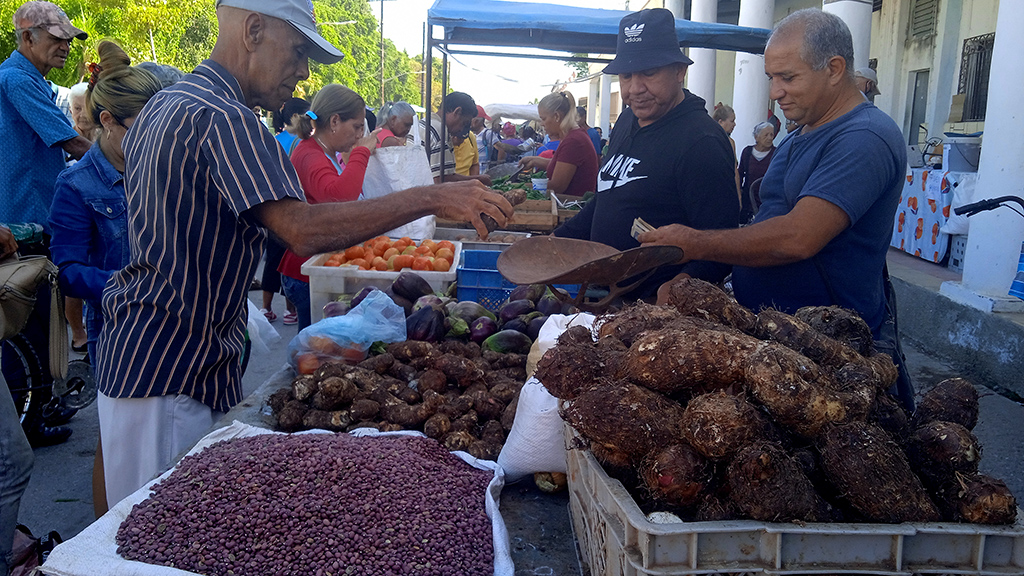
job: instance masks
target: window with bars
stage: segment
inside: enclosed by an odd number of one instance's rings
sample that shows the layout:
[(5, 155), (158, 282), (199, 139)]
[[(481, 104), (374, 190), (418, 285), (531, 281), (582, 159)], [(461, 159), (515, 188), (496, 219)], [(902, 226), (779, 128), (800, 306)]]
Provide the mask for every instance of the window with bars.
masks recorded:
[(936, 30), (936, 19), (938, 10), (939, 0), (913, 0), (910, 22), (910, 34), (913, 39), (919, 39), (928, 37), (934, 35)]
[(872, 0), (872, 11), (875, 12), (880, 11), (882, 7), (882, 0)]
[(962, 122), (985, 121), (989, 78), (994, 42), (994, 33), (965, 39), (964, 43), (958, 87), (958, 94), (965, 94)]

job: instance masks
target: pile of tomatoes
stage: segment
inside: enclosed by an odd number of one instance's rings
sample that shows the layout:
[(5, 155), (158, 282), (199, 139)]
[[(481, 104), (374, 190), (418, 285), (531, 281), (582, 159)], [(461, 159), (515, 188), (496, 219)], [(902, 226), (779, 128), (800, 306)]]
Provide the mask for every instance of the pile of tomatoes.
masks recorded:
[(427, 238), (418, 245), (409, 237), (393, 240), (385, 236), (379, 236), (363, 243), (332, 254), (325, 262), (324, 266), (352, 266), (364, 270), (391, 271), (405, 270), (449, 272), (453, 264), (455, 249), (454, 243), (446, 240), (436, 241)]

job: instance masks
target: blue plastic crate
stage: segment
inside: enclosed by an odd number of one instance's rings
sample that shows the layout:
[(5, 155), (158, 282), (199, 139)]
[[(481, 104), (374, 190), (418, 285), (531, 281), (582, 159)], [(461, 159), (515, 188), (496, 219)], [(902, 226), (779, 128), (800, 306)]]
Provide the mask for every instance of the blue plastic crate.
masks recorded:
[[(462, 254), (461, 263), (457, 270), (457, 296), (459, 300), (467, 300), (477, 302), (492, 312), (496, 312), (507, 299), (516, 285), (508, 281), (497, 271), (496, 262), (500, 252), (491, 250), (463, 250)], [(574, 299), (579, 290), (579, 285), (556, 285), (557, 288), (565, 289)]]

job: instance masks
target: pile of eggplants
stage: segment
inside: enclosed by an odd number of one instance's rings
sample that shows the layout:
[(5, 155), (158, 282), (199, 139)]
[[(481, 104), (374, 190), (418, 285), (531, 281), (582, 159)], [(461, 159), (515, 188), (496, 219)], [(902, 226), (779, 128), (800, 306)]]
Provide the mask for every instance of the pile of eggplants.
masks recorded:
[[(566, 314), (577, 311), (571, 304), (564, 304), (544, 285), (521, 285), (514, 289), (496, 315), (474, 301), (458, 301), (446, 295), (437, 295), (423, 278), (411, 271), (402, 271), (396, 279), (384, 292), (406, 311), (407, 339), (435, 342), (450, 338), (471, 340), (480, 344), (483, 349), (504, 353), (527, 353), (548, 316), (561, 313)], [(366, 295), (379, 288), (365, 287), (349, 301), (329, 302), (324, 309), (325, 317), (342, 315), (359, 304)]]

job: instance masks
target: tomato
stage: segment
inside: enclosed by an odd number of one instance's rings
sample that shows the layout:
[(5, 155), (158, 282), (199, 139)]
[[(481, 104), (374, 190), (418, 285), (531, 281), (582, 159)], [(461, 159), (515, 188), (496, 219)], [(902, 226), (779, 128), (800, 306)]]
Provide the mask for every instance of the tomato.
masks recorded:
[(414, 249), (413, 253), (417, 255), (433, 255), (433, 252), (429, 246), (422, 245)]
[(440, 257), (436, 257), (433, 262), (433, 270), (440, 272), (446, 272), (450, 270), (451, 264), (449, 260)]
[(412, 255), (400, 255), (395, 257), (394, 268), (396, 271), (412, 267), (414, 259)]
[(415, 243), (414, 242), (411, 238), (407, 236), (404, 236), (398, 240), (407, 245), (411, 245)]
[(390, 242), (390, 238), (389, 237), (385, 235), (381, 235), (372, 239), (373, 242)]
[(356, 245), (345, 250), (344, 254), (346, 258), (350, 261), (356, 259), (363, 258), (365, 254), (365, 247)]
[(296, 359), (297, 371), (301, 374), (312, 374), (320, 367), (321, 363), (317, 356), (311, 353), (304, 353), (297, 356)]
[(437, 243), (431, 239), (426, 239), (421, 242), (420, 247), (425, 246), (431, 249), (432, 252), (436, 250), (437, 246)]
[(402, 255), (410, 255), (414, 254), (417, 249), (416, 247), (412, 246), (407, 246), (406, 248), (402, 250)]
[(439, 247), (434, 254), (436, 258), (443, 258), (452, 261), (454, 257), (454, 253), (451, 249), (444, 247)]
[(438, 249), (445, 248), (450, 249), (454, 254), (455, 248), (454, 244), (451, 241), (443, 240), (437, 243)]
[(412, 270), (425, 271), (434, 271), (432, 260), (431, 258), (424, 256), (417, 257), (413, 259)]
[(377, 256), (379, 257), (375, 257), (371, 263), (371, 267), (376, 270), (380, 271), (384, 271), (388, 270), (388, 266), (387, 262), (384, 258)]
[(357, 258), (348, 261), (347, 264), (357, 266), (362, 269), (369, 270), (369, 263), (365, 259), (361, 258)]
[(386, 261), (397, 255), (401, 253), (401, 250), (394, 247), (387, 249), (382, 256)]

